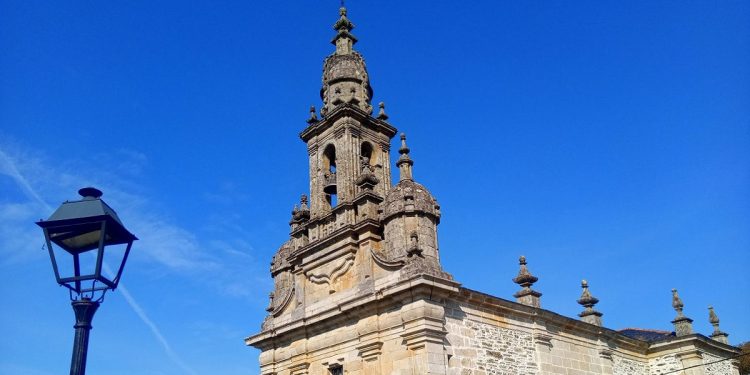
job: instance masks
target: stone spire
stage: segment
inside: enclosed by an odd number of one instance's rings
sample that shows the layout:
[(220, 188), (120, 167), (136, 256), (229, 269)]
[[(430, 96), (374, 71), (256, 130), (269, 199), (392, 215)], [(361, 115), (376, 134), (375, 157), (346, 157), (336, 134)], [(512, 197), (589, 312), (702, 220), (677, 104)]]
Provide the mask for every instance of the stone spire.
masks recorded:
[(339, 10), (340, 17), (333, 26), (333, 29), (337, 31), (337, 35), (330, 42), (336, 46), (336, 54), (342, 55), (351, 53), (353, 44), (357, 43), (357, 38), (353, 36), (350, 32), (355, 26), (347, 17), (347, 9), (342, 6)]
[(399, 169), (400, 173), (400, 181), (409, 180), (413, 180), (412, 167), (414, 163), (409, 156), (410, 150), (406, 144), (406, 135), (402, 132), (400, 136), (401, 142), (401, 146), (399, 150), (400, 156), (396, 164)]
[(689, 335), (693, 333), (692, 322), (693, 320), (685, 316), (683, 312), (684, 305), (678, 294), (677, 289), (672, 289), (672, 306), (678, 314), (672, 322), (674, 326), (676, 336), (682, 336)]
[(320, 113), (324, 119), (330, 112), (343, 105), (347, 104), (361, 109), (369, 115), (373, 112), (372, 105), (370, 104), (373, 92), (363, 57), (352, 47), (358, 40), (349, 32), (354, 28), (354, 24), (348, 19), (346, 8), (341, 7), (339, 11), (340, 17), (333, 26), (337, 34), (331, 41), (336, 47), (335, 52), (327, 57), (324, 63), (323, 74), (323, 86), (321, 90), (321, 97), (324, 103)]
[(714, 329), (713, 333), (709, 336), (714, 340), (725, 344), (728, 344), (728, 334), (721, 331), (719, 327), (719, 319), (714, 310), (712, 306), (709, 306), (709, 321), (712, 325)]
[(600, 312), (595, 310), (594, 307), (599, 301), (598, 299), (591, 295), (589, 289), (588, 284), (586, 280), (582, 280), (581, 286), (583, 290), (581, 297), (576, 301), (581, 305), (585, 307), (584, 311), (578, 314), (582, 321), (599, 326), (602, 326), (602, 321), (601, 316), (604, 315)]
[(311, 106), (309, 111), (310, 115), (307, 121), (308, 124), (312, 124), (318, 122), (318, 118), (316, 113), (316, 109), (315, 106)]
[(385, 103), (381, 101), (379, 104), (379, 112), (377, 118), (384, 121), (388, 119), (389, 117), (385, 112)]
[(527, 268), (527, 264), (525, 256), (520, 256), (519, 260), (520, 268), (518, 275), (512, 280), (523, 288), (513, 295), (517, 300), (517, 302), (523, 304), (535, 307), (540, 307), (540, 301), (541, 293), (530, 288), (538, 279), (529, 272)]
[(308, 199), (307, 195), (303, 194), (300, 198), (300, 205), (295, 204), (292, 213), (292, 218), (290, 222), (293, 231), (302, 223), (307, 222), (310, 218), (310, 209), (308, 205)]

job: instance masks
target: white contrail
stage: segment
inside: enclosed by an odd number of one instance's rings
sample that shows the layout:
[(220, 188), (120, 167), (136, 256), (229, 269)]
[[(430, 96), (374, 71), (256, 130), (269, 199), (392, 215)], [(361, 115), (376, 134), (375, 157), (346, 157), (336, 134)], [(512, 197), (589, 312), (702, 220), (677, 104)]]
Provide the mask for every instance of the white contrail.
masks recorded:
[[(142, 309), (122, 283), (119, 283), (118, 288), (129, 305), (143, 322), (148, 326), (155, 337), (160, 343), (171, 360), (186, 372), (193, 375), (198, 375), (195, 371), (183, 362), (183, 361), (173, 350), (154, 322), (147, 316), (146, 312)], [(111, 269), (105, 264), (105, 271), (110, 274), (112, 274)]]
[(27, 179), (20, 173), (12, 159), (0, 148), (0, 160), (4, 166), (4, 168), (0, 168), (0, 171), (5, 171), (10, 177), (14, 179), (21, 189), (29, 196), (39, 203), (48, 211), (52, 211), (52, 207), (43, 200), (31, 186)]

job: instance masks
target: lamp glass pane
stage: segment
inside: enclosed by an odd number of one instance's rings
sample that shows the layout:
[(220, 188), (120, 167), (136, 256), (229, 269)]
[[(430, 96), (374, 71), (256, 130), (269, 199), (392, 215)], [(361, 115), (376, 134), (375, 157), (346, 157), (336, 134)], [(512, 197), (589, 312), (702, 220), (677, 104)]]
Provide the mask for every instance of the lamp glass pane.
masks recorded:
[(66, 278), (74, 276), (74, 267), (73, 258), (70, 253), (69, 253), (55, 244), (53, 242), (52, 246), (52, 250), (54, 254), (57, 267), (60, 278)]
[[(96, 230), (89, 232), (80, 234), (60, 241), (67, 247), (72, 249), (76, 249), (80, 251), (86, 251), (94, 249), (98, 247), (99, 240), (101, 236), (101, 230)], [(50, 240), (55, 241), (56, 236), (57, 237), (61, 235), (52, 235)]]
[(105, 247), (104, 254), (104, 260), (102, 268), (102, 275), (113, 282), (121, 265), (127, 248), (127, 244), (116, 244)]
[[(81, 276), (95, 275), (96, 267), (97, 251), (89, 251), (85, 252), (79, 254), (80, 272)], [(85, 288), (90, 287), (90, 282), (86, 282), (82, 287)]]

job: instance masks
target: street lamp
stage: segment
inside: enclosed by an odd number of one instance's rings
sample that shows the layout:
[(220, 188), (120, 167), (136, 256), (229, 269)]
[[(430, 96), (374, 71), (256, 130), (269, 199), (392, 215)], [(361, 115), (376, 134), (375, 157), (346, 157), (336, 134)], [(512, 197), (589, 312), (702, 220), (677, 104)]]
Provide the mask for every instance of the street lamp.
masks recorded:
[[(92, 319), (107, 290), (114, 290), (117, 286), (133, 242), (138, 239), (125, 228), (113, 209), (100, 199), (102, 192), (92, 187), (79, 189), (82, 199), (75, 201), (65, 201), (48, 219), (35, 223), (43, 229), (47, 247), (58, 284), (68, 289), (76, 319), (74, 344), (71, 363), (70, 375), (84, 375), (85, 371), (89, 333)], [(102, 268), (108, 268), (104, 258), (111, 262), (118, 261), (118, 268), (114, 277), (102, 275)]]

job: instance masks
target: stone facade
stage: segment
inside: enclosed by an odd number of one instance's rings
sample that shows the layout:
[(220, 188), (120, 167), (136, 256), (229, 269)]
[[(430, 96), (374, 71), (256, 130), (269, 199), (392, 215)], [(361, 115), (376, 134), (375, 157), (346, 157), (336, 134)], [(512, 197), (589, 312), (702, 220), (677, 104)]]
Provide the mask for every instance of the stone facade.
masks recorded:
[(310, 196), (303, 195), (292, 211), (289, 237), (279, 248), (271, 262), (270, 272), (275, 284), (260, 332), (247, 338), (245, 343), (260, 349), (260, 372), (265, 375), (371, 375), (382, 374), (405, 375), (438, 374), (452, 375), (547, 374), (586, 375), (665, 375), (678, 369), (689, 375), (735, 375), (739, 373), (731, 361), (722, 361), (738, 352), (726, 343), (726, 334), (720, 331), (713, 309), (711, 319), (715, 327), (714, 340), (692, 332), (691, 320), (682, 314), (683, 303), (674, 291), (673, 304), (679, 315), (674, 321), (678, 335), (639, 330), (615, 331), (602, 326), (602, 314), (593, 308), (599, 300), (592, 296), (585, 281), (579, 302), (585, 309), (576, 320), (541, 308), (541, 293), (531, 288), (538, 279), (530, 273), (524, 256), (520, 260), (520, 271), (514, 281), (521, 286), (514, 302), (461, 287), (440, 265), (438, 230), (441, 215), (440, 206), (427, 188), (415, 181), (409, 147), (402, 133), (397, 166), (399, 170), (399, 183), (391, 185), (390, 143), (397, 129), (389, 123), (382, 102), (377, 115), (373, 117), (372, 88), (363, 57), (352, 48), (357, 41), (350, 31), (354, 28), (343, 7), (335, 26), (335, 52), (325, 60), (321, 91), (322, 107), (319, 113), (312, 108), (307, 127), (299, 135), (307, 146), (309, 158)]

